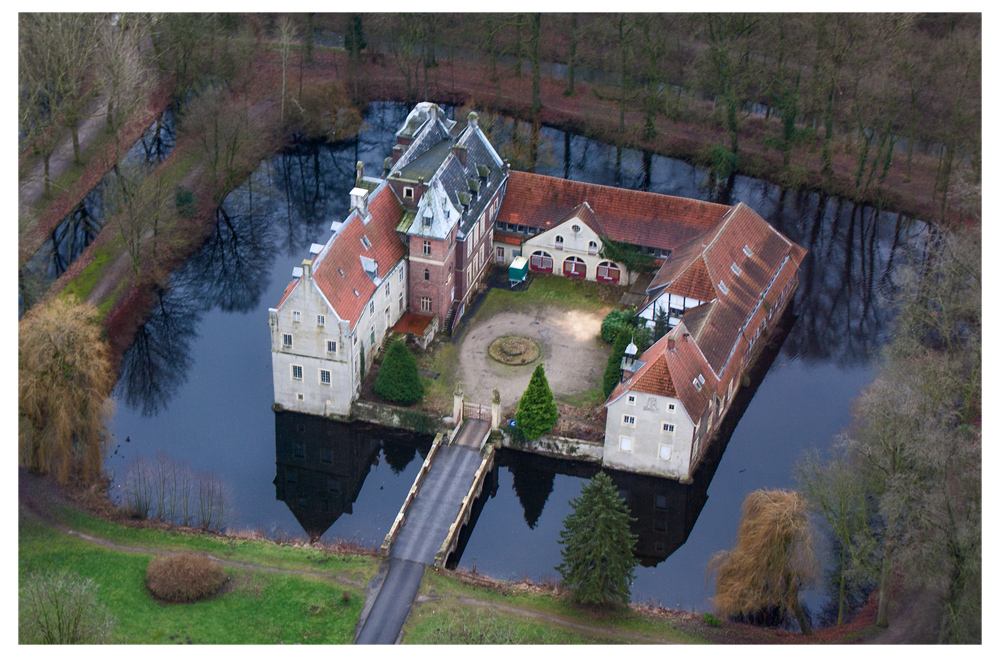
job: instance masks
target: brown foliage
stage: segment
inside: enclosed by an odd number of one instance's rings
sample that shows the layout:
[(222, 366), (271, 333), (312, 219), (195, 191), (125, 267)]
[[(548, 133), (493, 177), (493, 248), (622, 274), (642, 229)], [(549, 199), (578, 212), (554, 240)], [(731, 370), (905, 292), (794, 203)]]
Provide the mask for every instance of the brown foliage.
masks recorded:
[(759, 490), (750, 493), (744, 502), (734, 550), (716, 553), (709, 562), (709, 572), (716, 572), (716, 592), (713, 602), (716, 613), (725, 616), (739, 616), (778, 607), (796, 614), (804, 633), (809, 631), (797, 599), (799, 588), (813, 579), (815, 571), (811, 530), (805, 501), (796, 492)]
[(85, 483), (100, 475), (104, 450), (109, 434), (105, 424), (113, 410), (113, 402), (108, 398), (115, 380), (107, 349), (96, 320), (96, 308), (87, 304), (80, 304), (71, 299), (58, 298), (45, 306), (37, 307), (22, 320), (19, 329), (19, 465), (44, 473), (54, 470), (61, 484), (67, 483), (76, 475)]
[(147, 587), (156, 598), (169, 602), (191, 602), (205, 598), (218, 592), (226, 578), (222, 565), (201, 554), (174, 554), (154, 557), (147, 568), (146, 577)]

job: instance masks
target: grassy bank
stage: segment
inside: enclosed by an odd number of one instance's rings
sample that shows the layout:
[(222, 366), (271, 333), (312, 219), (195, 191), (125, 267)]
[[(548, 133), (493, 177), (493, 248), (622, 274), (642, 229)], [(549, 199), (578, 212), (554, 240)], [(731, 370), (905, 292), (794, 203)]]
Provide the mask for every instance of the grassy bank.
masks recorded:
[[(167, 604), (156, 601), (145, 588), (145, 572), (152, 554), (125, 551), (95, 543), (53, 527), (28, 511), (19, 513), (18, 552), (19, 581), (34, 572), (68, 571), (93, 580), (98, 586), (97, 597), (116, 619), (114, 641), (129, 643), (351, 643), (363, 602), (360, 588), (324, 577), (286, 572), (269, 572), (241, 566), (226, 566), (227, 583), (215, 597), (190, 604)], [(133, 541), (154, 549), (192, 549), (227, 558), (254, 558), (277, 567), (300, 564), (305, 549), (270, 545), (263, 549), (248, 545), (234, 545), (218, 539), (188, 537), (147, 530), (133, 530)], [(352, 575), (375, 568), (371, 558), (352, 557)], [(124, 535), (130, 532), (127, 527), (105, 533)]]

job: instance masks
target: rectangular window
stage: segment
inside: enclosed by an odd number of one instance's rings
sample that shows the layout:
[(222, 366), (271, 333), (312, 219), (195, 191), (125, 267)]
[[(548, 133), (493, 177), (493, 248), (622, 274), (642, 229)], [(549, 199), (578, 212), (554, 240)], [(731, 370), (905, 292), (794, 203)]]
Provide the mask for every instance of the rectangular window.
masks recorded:
[(748, 257), (752, 257), (753, 254), (748, 245), (744, 245), (743, 250), (744, 254)]
[(667, 433), (673, 433), (675, 429), (675, 425), (668, 423), (662, 423), (662, 432)]
[(655, 518), (654, 521), (654, 531), (661, 532), (666, 532), (666, 520), (663, 518)]
[(403, 280), (404, 272), (402, 266), (399, 271), (399, 281), (402, 282)]
[(284, 333), (283, 336), (283, 348), (292, 348), (293, 344), (293, 338), (292, 334)]
[(337, 354), (337, 342), (333, 340), (326, 340), (326, 349), (328, 354)]
[(305, 458), (305, 447), (304, 443), (295, 442), (293, 445), (293, 458)]
[(303, 369), (301, 365), (291, 365), (291, 376), (292, 380), (301, 381), (303, 377)]
[(628, 395), (627, 400), (627, 404), (630, 405), (635, 405), (636, 401), (636, 399), (635, 395)]
[(367, 236), (362, 235), (361, 241), (365, 249), (366, 250), (370, 249), (371, 245), (371, 243), (367, 237)]
[(420, 302), (421, 312), (431, 312), (432, 306), (432, 302), (431, 298), (427, 297), (421, 297)]
[(369, 305), (370, 316), (374, 315), (375, 304), (374, 306), (374, 301), (372, 300)]
[(293, 311), (292, 314), (292, 318), (293, 322), (300, 322), (301, 318), (301, 314), (300, 311)]
[(391, 294), (390, 284), (387, 280), (385, 288), (385, 298), (389, 298)]
[(668, 445), (660, 444), (659, 446), (658, 457), (663, 460), (668, 460), (671, 458), (672, 450), (672, 446)]
[(321, 448), (321, 462), (326, 463), (332, 463), (332, 449), (328, 448)]
[(354, 334), (353, 337), (353, 343), (356, 347), (358, 341), (357, 334)]
[(399, 311), (403, 313), (404, 307), (404, 301), (401, 293), (400, 292), (400, 296), (398, 301)]
[(370, 346), (374, 348), (375, 341), (375, 337), (374, 328), (372, 328), (370, 334)]
[(656, 509), (667, 509), (667, 500), (666, 495), (660, 494), (656, 494), (654, 505)]
[(324, 327), (325, 325), (325, 315), (317, 315), (317, 326), (320, 327)]
[(622, 424), (631, 426), (635, 424), (635, 416), (625, 414), (622, 417)]
[(630, 437), (620, 436), (620, 451), (631, 452), (632, 450), (632, 438)]
[(724, 294), (728, 294), (728, 288), (723, 281), (719, 281), (719, 288)]
[(414, 189), (411, 187), (403, 187), (403, 195), (404, 199), (412, 199), (414, 195)]
[(702, 389), (702, 385), (700, 381), (696, 378), (694, 379), (693, 379), (692, 383), (696, 390), (700, 391)]
[(431, 242), (428, 240), (424, 240), (423, 243), (423, 255), (431, 255)]
[(319, 381), (321, 385), (331, 385), (331, 371), (329, 370), (319, 369)]
[(671, 403), (670, 402), (667, 406), (667, 411), (673, 413), (676, 409), (675, 404)]
[(741, 274), (741, 270), (735, 263), (731, 263), (731, 270), (735, 275), (739, 276)]

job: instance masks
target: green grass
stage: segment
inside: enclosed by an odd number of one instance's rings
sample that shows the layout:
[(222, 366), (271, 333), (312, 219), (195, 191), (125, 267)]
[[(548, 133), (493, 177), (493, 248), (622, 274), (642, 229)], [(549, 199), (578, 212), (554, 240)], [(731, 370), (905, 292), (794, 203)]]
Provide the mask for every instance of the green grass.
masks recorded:
[(279, 568), (310, 571), (326, 574), (342, 573), (359, 582), (366, 582), (377, 570), (377, 561), (371, 557), (328, 553), (318, 549), (288, 545), (279, 545), (269, 541), (231, 538), (167, 529), (132, 528), (94, 517), (61, 505), (52, 505), (49, 511), (54, 520), (91, 536), (107, 539), (124, 546), (177, 551), (187, 550), (204, 552), (223, 559)]
[(606, 399), (603, 394), (603, 389), (599, 386), (589, 390), (574, 395), (556, 396), (555, 401), (575, 407), (580, 408), (602, 404)]
[(421, 638), (427, 640), (445, 633), (453, 618), (460, 614), (461, 609), (474, 609), (476, 613), (485, 615), (488, 623), (492, 614), (498, 614), (523, 627), (512, 635), (516, 636), (522, 632), (528, 635), (537, 631), (534, 626), (541, 624), (547, 627), (555, 643), (565, 642), (563, 632), (576, 637), (567, 642), (603, 642), (624, 643), (626, 638), (586, 632), (536, 619), (491, 609), (462, 605), (454, 598), (461, 596), (535, 612), (570, 622), (588, 625), (595, 628), (638, 635), (663, 641), (682, 643), (706, 643), (704, 639), (690, 635), (671, 626), (668, 621), (650, 619), (630, 610), (599, 613), (580, 607), (555, 596), (529, 592), (514, 592), (504, 595), (491, 590), (471, 587), (428, 569), (421, 585), (421, 594), (428, 595), (432, 589), (442, 599), (417, 605), (403, 629), (407, 631), (407, 642), (419, 642)]
[(106, 267), (113, 262), (113, 255), (106, 245), (95, 249), (94, 259), (72, 280), (65, 287), (60, 296), (65, 297), (72, 295), (79, 301), (84, 300), (104, 274)]
[[(614, 304), (602, 297), (601, 293), (608, 294), (606, 285), (554, 275), (534, 275), (530, 285), (526, 291), (514, 291), (491, 287), (486, 298), (476, 314), (474, 321), (487, 318), (500, 311), (519, 311), (540, 306), (568, 309), (600, 310)], [(620, 296), (620, 292), (615, 287), (615, 293)]]
[(420, 377), (424, 386), (424, 398), (420, 406), (422, 410), (437, 410), (450, 415), (452, 408), (454, 388), (459, 355), (459, 345), (441, 342), (435, 342), (425, 351), (417, 355), (418, 367), (438, 372), (440, 376), (436, 379)]
[(151, 555), (121, 552), (98, 546), (45, 525), (32, 516), (23, 513), (19, 519), (19, 579), (33, 572), (71, 571), (96, 581), (98, 598), (116, 618), (115, 640), (130, 643), (350, 643), (364, 601), (358, 590), (352, 591), (349, 602), (343, 602), (343, 587), (337, 583), (314, 577), (260, 572), (237, 568), (225, 569), (231, 580), (220, 594), (210, 599), (189, 604), (166, 604), (156, 601), (145, 588), (145, 574)]

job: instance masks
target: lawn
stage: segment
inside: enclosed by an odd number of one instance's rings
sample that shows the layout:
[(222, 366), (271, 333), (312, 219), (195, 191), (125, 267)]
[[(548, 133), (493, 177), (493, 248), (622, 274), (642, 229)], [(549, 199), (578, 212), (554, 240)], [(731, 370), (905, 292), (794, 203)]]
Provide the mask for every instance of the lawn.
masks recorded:
[(432, 599), (415, 606), (404, 627), (406, 634), (404, 643), (486, 642), (491, 643), (641, 643), (646, 641), (574, 628), (542, 619), (486, 607), (473, 606), (458, 600), (459, 596), (536, 613), (600, 630), (635, 635), (658, 641), (682, 643), (705, 643), (704, 640), (674, 628), (662, 620), (654, 621), (634, 611), (597, 612), (576, 606), (564, 599), (550, 595), (524, 591), (516, 591), (502, 594), (492, 590), (464, 585), (453, 576), (443, 575), (428, 569), (421, 584), (420, 594)]
[(472, 321), (485, 319), (500, 311), (518, 311), (542, 305), (553, 308), (568, 309), (595, 310), (610, 309), (617, 306), (618, 301), (626, 288), (615, 285), (598, 283), (553, 275), (544, 275), (532, 274), (531, 282), (525, 290), (514, 290), (499, 288), (491, 288)]
[(71, 571), (94, 581), (98, 586), (97, 596), (116, 619), (114, 640), (127, 643), (169, 643), (218, 644), (241, 643), (350, 643), (363, 603), (362, 591), (349, 587), (349, 599), (345, 602), (343, 585), (325, 578), (226, 567), (229, 580), (221, 593), (210, 599), (188, 604), (166, 604), (156, 601), (145, 588), (145, 570), (152, 555), (125, 552), (96, 545), (47, 525), (29, 513), (21, 513), (19, 519), (19, 579), (34, 572)]

